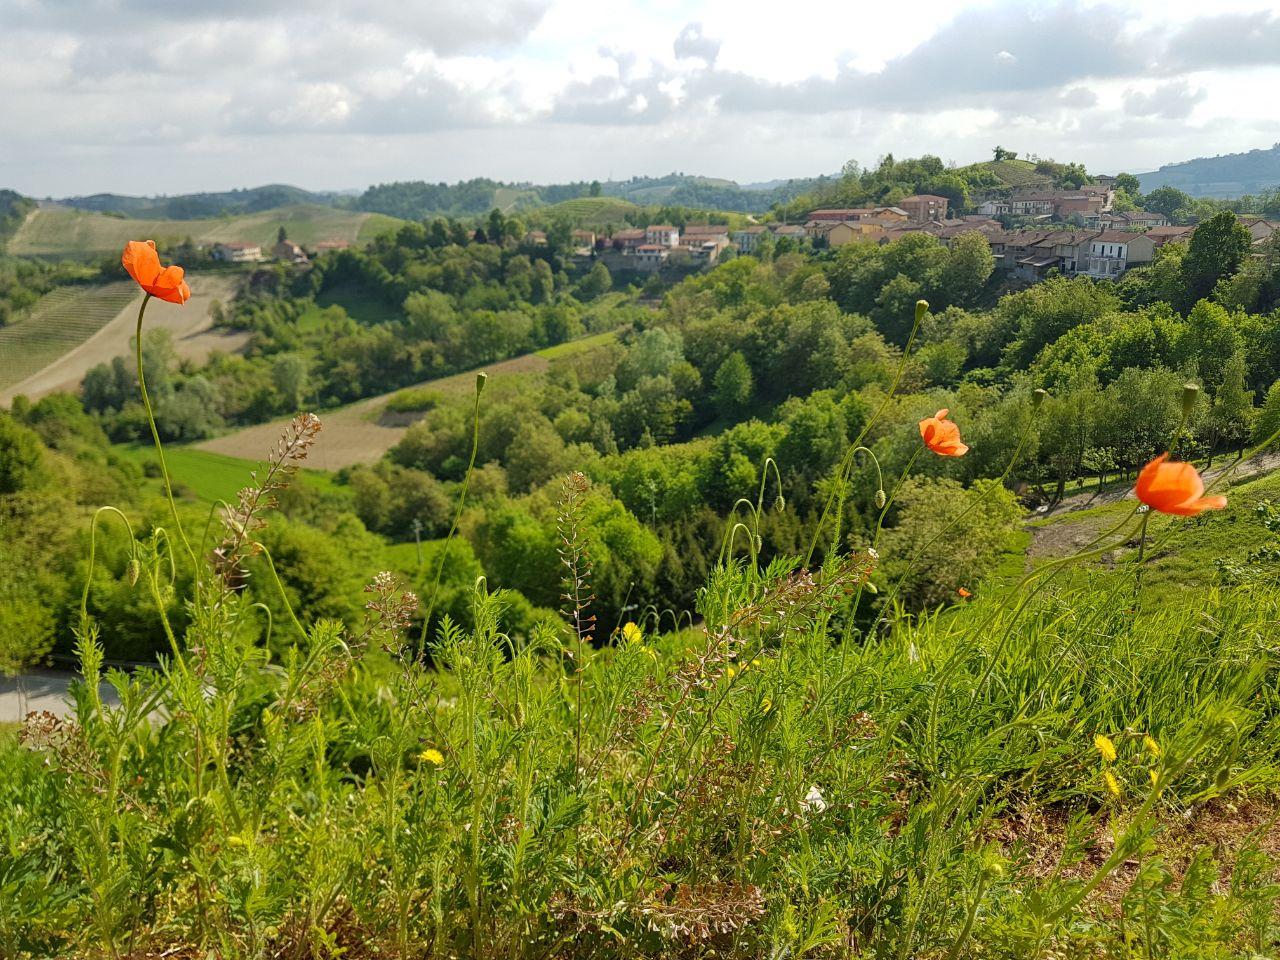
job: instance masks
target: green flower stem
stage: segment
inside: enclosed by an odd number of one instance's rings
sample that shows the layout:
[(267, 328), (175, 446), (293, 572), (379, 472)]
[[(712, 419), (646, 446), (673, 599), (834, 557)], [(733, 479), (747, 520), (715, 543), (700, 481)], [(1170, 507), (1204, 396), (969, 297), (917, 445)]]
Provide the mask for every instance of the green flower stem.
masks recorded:
[(199, 588), (199, 566), (196, 555), (187, 538), (176, 508), (176, 502), (162, 444), (145, 380), (142, 344), (143, 321), (146, 309), (152, 297), (148, 292), (144, 297), (138, 313), (135, 337), (135, 354), (139, 386), (148, 422), (160, 464), (166, 495), (174, 523), (192, 564), (194, 580), (198, 596)]

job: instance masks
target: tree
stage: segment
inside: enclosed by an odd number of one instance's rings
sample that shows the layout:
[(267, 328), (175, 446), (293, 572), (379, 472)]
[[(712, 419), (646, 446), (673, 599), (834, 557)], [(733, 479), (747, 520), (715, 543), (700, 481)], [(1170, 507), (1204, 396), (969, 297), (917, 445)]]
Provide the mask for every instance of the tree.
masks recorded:
[(1208, 466), (1212, 464), (1212, 455), (1219, 447), (1236, 448), (1238, 456), (1242, 456), (1245, 443), (1251, 435), (1254, 416), (1253, 401), (1253, 392), (1246, 389), (1247, 368), (1243, 355), (1238, 352), (1228, 361), (1223, 370), (1221, 385), (1216, 392), (1207, 422), (1210, 438)]
[(1183, 264), (1184, 296), (1182, 306), (1184, 310), (1190, 309), (1195, 303), (1211, 294), (1219, 281), (1234, 274), (1240, 267), (1250, 250), (1252, 238), (1249, 232), (1231, 211), (1223, 211), (1198, 226), (1191, 239)]
[(733, 351), (720, 365), (713, 379), (714, 389), (713, 401), (718, 414), (727, 421), (739, 419), (752, 398), (754, 387), (752, 372), (741, 352)]
[(6, 413), (0, 411), (0, 495), (12, 494), (36, 486), (44, 471), (44, 447), (36, 433), (18, 422)]
[(597, 180), (593, 180), (589, 187), (589, 197), (597, 197), (601, 196), (602, 188), (600, 182)]
[(502, 211), (496, 208), (490, 212), (488, 219), (488, 229), (487, 234), (490, 241), (500, 245), (503, 241), (506, 234), (506, 222)]
[(993, 158), (995, 162), (999, 162), (1007, 160), (1015, 160), (1018, 155), (1016, 152), (1006, 150), (1001, 146), (995, 146), (993, 153)]
[(1268, 443), (1273, 446), (1280, 441), (1280, 380), (1276, 380), (1268, 390), (1262, 407), (1257, 416), (1254, 427), (1253, 442), (1258, 443)]
[(283, 244), (288, 238), (286, 227), (283, 224), (279, 226), (277, 233), (277, 244)]
[(592, 300), (609, 291), (612, 287), (612, 277), (606, 265), (602, 261), (598, 261), (578, 285), (578, 296), (584, 300)]
[(994, 270), (995, 262), (989, 242), (985, 236), (976, 232), (964, 233), (954, 238), (948, 251), (949, 258), (942, 272), (942, 283), (944, 292), (949, 302), (960, 305), (972, 305), (984, 289)]
[(1117, 190), (1123, 190), (1132, 196), (1137, 196), (1141, 190), (1140, 182), (1136, 176), (1126, 172), (1117, 174), (1114, 180), (1114, 185)]
[(1142, 200), (1146, 210), (1159, 213), (1163, 215), (1172, 222), (1183, 220), (1192, 203), (1192, 198), (1187, 194), (1175, 188), (1166, 186), (1152, 191), (1144, 196)]

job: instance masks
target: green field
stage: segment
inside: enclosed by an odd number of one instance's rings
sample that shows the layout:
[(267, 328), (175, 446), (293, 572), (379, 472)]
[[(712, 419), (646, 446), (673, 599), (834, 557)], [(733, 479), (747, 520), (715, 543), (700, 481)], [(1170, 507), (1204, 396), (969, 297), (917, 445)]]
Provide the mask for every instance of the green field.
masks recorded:
[(586, 197), (568, 200), (540, 209), (537, 214), (548, 219), (553, 219), (559, 216), (567, 217), (575, 226), (590, 227), (613, 226), (624, 225), (626, 215), (639, 209), (636, 204), (623, 199), (608, 197)]
[(59, 287), (42, 298), (24, 318), (0, 330), (0, 390), (12, 386), (35, 374), (68, 351), (86, 340), (117, 316), (138, 293), (137, 286), (128, 280), (103, 285)]
[(545, 359), (550, 360), (572, 355), (610, 343), (614, 342), (617, 338), (618, 331), (607, 331), (598, 334), (562, 343), (537, 351), (536, 355)]
[(290, 238), (305, 247), (323, 241), (362, 243), (402, 222), (392, 217), (315, 205), (296, 205), (242, 216), (195, 220), (166, 220), (126, 219), (64, 207), (42, 206), (14, 235), (6, 248), (10, 254), (54, 257), (111, 253), (120, 250), (127, 240), (144, 238), (177, 242), (187, 238), (206, 244), (236, 241), (258, 243), (268, 247), (275, 242), (279, 227), (284, 226)]
[(987, 161), (971, 165), (968, 169), (990, 172), (1000, 179), (1006, 186), (1015, 188), (1028, 187), (1047, 187), (1052, 185), (1052, 178), (1036, 171), (1036, 164), (1026, 160), (1002, 160), (1000, 161)]
[[(261, 477), (265, 462), (259, 463), (189, 447), (165, 446), (165, 460), (178, 495), (187, 494), (208, 504), (218, 500), (233, 501), (238, 491), (250, 483), (250, 472), (256, 469)], [(149, 443), (116, 447), (119, 452), (140, 464), (155, 464), (157, 460), (154, 448)], [(335, 485), (331, 475), (321, 470), (304, 470), (299, 474), (302, 484), (329, 491)]]

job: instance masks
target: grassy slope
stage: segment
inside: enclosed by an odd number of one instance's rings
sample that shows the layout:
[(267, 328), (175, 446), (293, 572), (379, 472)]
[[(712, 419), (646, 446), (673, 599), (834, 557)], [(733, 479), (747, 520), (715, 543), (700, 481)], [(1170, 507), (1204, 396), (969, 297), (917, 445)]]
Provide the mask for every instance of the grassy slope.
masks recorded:
[[(468, 397), (474, 388), (476, 370), (472, 370), (434, 379), (327, 411), (321, 411), (324, 428), (311, 461), (318, 466), (332, 470), (362, 462), (374, 462), (399, 441), (408, 429), (407, 421), (398, 419), (380, 422), (387, 403), (393, 396), (406, 391), (435, 391), (452, 400)], [(605, 332), (482, 367), (492, 380), (508, 380), (543, 375), (550, 360), (605, 345), (616, 336), (616, 332)], [(281, 420), (270, 423), (254, 425), (199, 444), (200, 449), (246, 459), (260, 456), (272, 446), (287, 421)]]
[(558, 216), (565, 216), (576, 226), (586, 227), (614, 225), (621, 225), (624, 221), (626, 214), (638, 209), (637, 205), (629, 201), (611, 197), (587, 197), (563, 201), (538, 210), (539, 217), (551, 220)]
[(130, 280), (105, 284), (57, 288), (42, 298), (26, 317), (0, 330), (0, 389), (19, 383), (86, 340), (112, 320), (137, 293), (137, 287)]
[(290, 238), (304, 246), (328, 240), (356, 243), (365, 241), (401, 222), (392, 217), (314, 205), (297, 205), (242, 216), (200, 220), (164, 220), (124, 219), (67, 208), (43, 206), (15, 234), (8, 244), (8, 252), (17, 255), (65, 256), (116, 252), (129, 239), (145, 238), (176, 241), (189, 237), (203, 243), (238, 241), (258, 243), (267, 246), (274, 244), (279, 226), (284, 226)]
[(1004, 160), (1000, 161), (987, 161), (970, 165), (966, 170), (981, 170), (995, 174), (1006, 186), (1015, 187), (1047, 186), (1052, 183), (1052, 178), (1036, 172), (1034, 163), (1024, 160)]
[[(249, 471), (255, 468), (250, 461), (189, 447), (169, 445), (165, 447), (165, 459), (179, 497), (188, 495), (208, 505), (218, 500), (233, 501), (238, 490), (250, 483)], [(141, 464), (154, 464), (158, 461), (153, 446), (146, 444), (132, 444), (115, 448), (123, 455)], [(331, 475), (319, 470), (303, 470), (300, 475), (300, 483), (322, 490), (331, 490), (335, 486)], [(160, 491), (158, 479), (155, 483), (157, 495)]]
[[(1219, 481), (1212, 490), (1228, 495), (1227, 509), (1193, 518), (1176, 518), (1153, 513), (1148, 523), (1143, 576), (1144, 589), (1153, 603), (1167, 590), (1207, 590), (1222, 584), (1217, 561), (1250, 571), (1249, 575), (1273, 584), (1280, 575), (1280, 564), (1248, 563), (1250, 553), (1266, 547), (1280, 547), (1280, 538), (1264, 529), (1255, 509), (1264, 499), (1280, 503), (1280, 470), (1255, 476)], [(1107, 566), (1136, 561), (1137, 531), (1136, 501), (1127, 498), (1029, 523), (1031, 562), (1038, 563), (1081, 550), (1131, 516), (1119, 533), (1101, 542), (1120, 545), (1096, 561)]]

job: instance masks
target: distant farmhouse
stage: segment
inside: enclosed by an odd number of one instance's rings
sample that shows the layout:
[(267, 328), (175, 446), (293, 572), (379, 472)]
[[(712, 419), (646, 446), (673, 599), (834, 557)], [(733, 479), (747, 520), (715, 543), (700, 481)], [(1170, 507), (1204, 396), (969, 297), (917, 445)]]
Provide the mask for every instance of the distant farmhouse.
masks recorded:
[(260, 244), (256, 244), (241, 242), (216, 243), (210, 254), (212, 259), (225, 262), (260, 262), (265, 259)]

